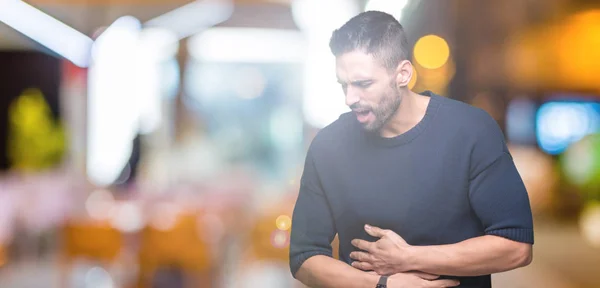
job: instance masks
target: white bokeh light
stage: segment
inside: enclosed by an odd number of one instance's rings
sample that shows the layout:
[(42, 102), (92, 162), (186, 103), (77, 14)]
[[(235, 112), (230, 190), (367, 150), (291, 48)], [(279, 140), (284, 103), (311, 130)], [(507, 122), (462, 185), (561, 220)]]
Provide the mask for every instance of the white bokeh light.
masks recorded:
[(408, 0), (371, 0), (367, 2), (365, 7), (365, 11), (379, 11), (384, 12), (390, 14), (400, 22), (402, 15), (402, 11), (406, 6), (408, 4)]

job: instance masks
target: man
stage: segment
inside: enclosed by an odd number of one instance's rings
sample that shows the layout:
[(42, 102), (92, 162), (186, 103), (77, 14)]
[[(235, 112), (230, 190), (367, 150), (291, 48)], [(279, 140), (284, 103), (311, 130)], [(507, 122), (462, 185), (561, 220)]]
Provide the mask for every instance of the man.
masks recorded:
[[(290, 267), (295, 278), (310, 287), (491, 287), (491, 274), (526, 266), (532, 260), (533, 226), (528, 196), (497, 124), (484, 110), (428, 92), (419, 95), (406, 88), (412, 76), (412, 65), (408, 60), (409, 48), (402, 26), (391, 16), (381, 12), (370, 11), (359, 14), (333, 33), (329, 46), (336, 57), (336, 74), (345, 94), (346, 103), (352, 110), (318, 133), (308, 150), (299, 194), (293, 215), (290, 254)], [(331, 242), (337, 232), (340, 243), (340, 261), (331, 258)]]

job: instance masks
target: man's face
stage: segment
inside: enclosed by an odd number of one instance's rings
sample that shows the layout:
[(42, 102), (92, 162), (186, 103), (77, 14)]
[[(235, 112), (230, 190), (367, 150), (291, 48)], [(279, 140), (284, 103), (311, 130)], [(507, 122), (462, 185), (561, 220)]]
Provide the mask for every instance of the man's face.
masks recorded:
[(354, 112), (358, 120), (367, 131), (379, 131), (397, 110), (401, 101), (401, 96), (396, 86), (395, 75), (391, 73), (376, 59), (372, 55), (359, 51), (352, 51), (336, 57), (336, 71), (339, 83), (341, 84), (345, 94), (346, 103)]

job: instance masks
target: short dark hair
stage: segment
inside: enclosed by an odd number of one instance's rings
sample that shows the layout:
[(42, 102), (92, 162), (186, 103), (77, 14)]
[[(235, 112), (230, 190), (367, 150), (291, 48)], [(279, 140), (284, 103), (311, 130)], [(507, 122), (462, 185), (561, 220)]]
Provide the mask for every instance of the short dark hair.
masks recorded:
[(378, 11), (367, 11), (359, 14), (351, 19), (341, 27), (333, 32), (329, 45), (332, 53), (336, 57), (348, 52), (359, 50), (372, 55), (381, 62), (387, 69), (392, 70), (396, 69), (400, 62), (409, 58), (409, 52), (408, 41), (402, 26), (392, 15)]

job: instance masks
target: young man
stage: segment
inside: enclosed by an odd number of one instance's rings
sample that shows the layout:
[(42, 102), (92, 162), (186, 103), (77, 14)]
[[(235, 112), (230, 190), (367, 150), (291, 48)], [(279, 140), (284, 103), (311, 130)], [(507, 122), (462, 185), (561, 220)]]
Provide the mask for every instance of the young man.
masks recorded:
[[(526, 266), (532, 261), (533, 225), (528, 195), (507, 148), (503, 135), (496, 122), (484, 110), (428, 92), (417, 94), (406, 88), (412, 76), (412, 65), (408, 59), (409, 48), (402, 26), (391, 16), (381, 12), (370, 11), (359, 14), (333, 33), (329, 47), (337, 58), (336, 67), (338, 80), (344, 90), (346, 103), (353, 111), (342, 115), (338, 120), (320, 131), (311, 144), (307, 155), (299, 194), (293, 215), (290, 254), (290, 267), (295, 278), (312, 287), (467, 287), (478, 288), (491, 287), (491, 274)], [(330, 243), (337, 232), (340, 242), (340, 262), (332, 258)]]

